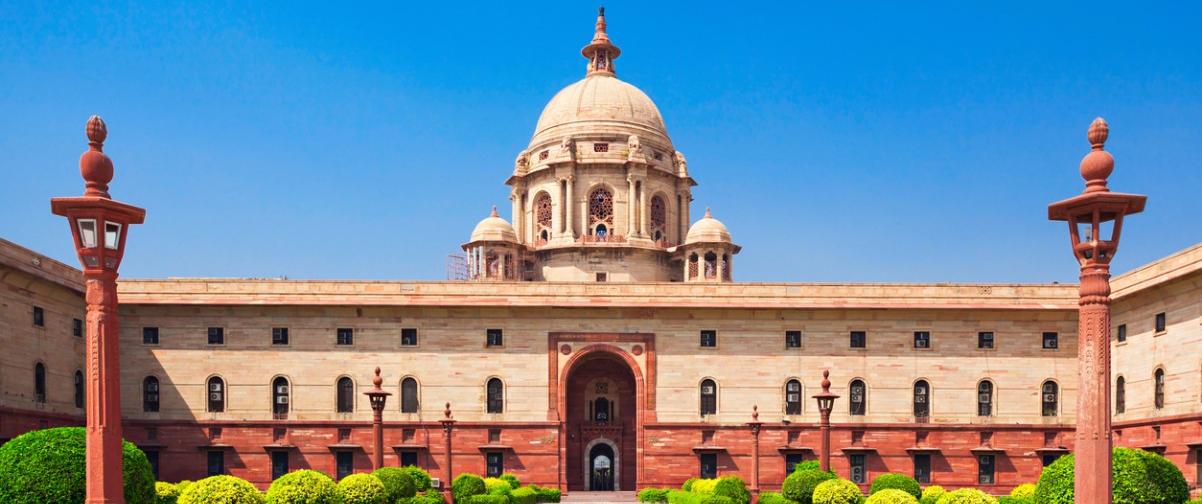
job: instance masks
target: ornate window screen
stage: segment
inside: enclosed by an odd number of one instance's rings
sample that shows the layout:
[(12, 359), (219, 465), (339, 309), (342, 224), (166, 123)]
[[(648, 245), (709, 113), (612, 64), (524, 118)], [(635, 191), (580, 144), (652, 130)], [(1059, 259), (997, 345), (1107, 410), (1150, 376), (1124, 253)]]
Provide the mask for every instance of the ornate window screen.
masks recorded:
[(664, 233), (666, 222), (666, 206), (663, 199), (659, 195), (652, 197), (650, 205), (650, 217), (651, 233), (653, 237), (657, 241), (664, 238)]
[(535, 203), (536, 221), (539, 228), (550, 228), (552, 225), (552, 202), (550, 197), (547, 193), (543, 192), (536, 197)]

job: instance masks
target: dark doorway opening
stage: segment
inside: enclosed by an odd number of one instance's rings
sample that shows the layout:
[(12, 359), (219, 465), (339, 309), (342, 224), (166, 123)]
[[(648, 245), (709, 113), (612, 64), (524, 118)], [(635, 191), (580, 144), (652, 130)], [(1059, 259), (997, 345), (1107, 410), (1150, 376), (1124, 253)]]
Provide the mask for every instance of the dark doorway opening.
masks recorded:
[(590, 491), (614, 491), (615, 469), (614, 450), (607, 444), (599, 443), (590, 450), (589, 455)]

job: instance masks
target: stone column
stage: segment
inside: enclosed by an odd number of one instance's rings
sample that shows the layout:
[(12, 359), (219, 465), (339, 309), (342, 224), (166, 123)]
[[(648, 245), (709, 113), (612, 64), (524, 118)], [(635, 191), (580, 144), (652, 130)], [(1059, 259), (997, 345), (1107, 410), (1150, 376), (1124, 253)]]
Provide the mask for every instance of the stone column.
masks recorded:
[(760, 435), (762, 424), (758, 419), (758, 406), (753, 406), (753, 421), (748, 424), (751, 430), (753, 438), (753, 457), (751, 485), (750, 491), (752, 496), (752, 504), (758, 503), (760, 491)]
[(628, 237), (636, 235), (635, 216), (635, 181), (633, 175), (628, 175), (627, 178), (628, 183), (627, 206), (627, 230), (626, 234)]
[(86, 367), (88, 374), (86, 398), (86, 443), (88, 447), (86, 455), (86, 492), (88, 504), (124, 504), (122, 465), (122, 428), (120, 406), (120, 377), (118, 343), (119, 333), (117, 309), (116, 271), (89, 271), (85, 269), (87, 314)]
[(443, 492), (445, 501), (449, 503), (454, 502), (451, 490), (451, 484), (453, 480), (452, 471), (452, 435), (455, 422), (453, 418), (449, 402), (447, 402), (444, 411), (444, 419), (440, 420), (444, 432), (445, 448), (445, 452), (443, 476)]
[(1076, 474), (1095, 475), (1089, 478), (1075, 478), (1075, 502), (1111, 503), (1111, 451), (1112, 447), (1110, 405), (1110, 305), (1109, 264), (1088, 262), (1081, 267), (1079, 294), (1078, 355), (1079, 388), (1077, 398), (1077, 423), (1074, 446)]
[(565, 200), (567, 203), (567, 212), (566, 233), (570, 238), (575, 239), (575, 221), (573, 209), (574, 209), (574, 176), (566, 176), (566, 193)]

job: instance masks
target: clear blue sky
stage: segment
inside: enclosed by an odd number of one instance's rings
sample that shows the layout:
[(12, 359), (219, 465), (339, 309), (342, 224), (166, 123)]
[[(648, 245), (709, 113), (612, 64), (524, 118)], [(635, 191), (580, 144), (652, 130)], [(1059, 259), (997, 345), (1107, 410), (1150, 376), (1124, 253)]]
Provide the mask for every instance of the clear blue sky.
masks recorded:
[[(654, 98), (700, 186), (695, 190), (694, 216), (710, 205), (744, 249), (735, 262), (738, 281), (1076, 281), (1065, 227), (1046, 221), (1046, 204), (1081, 191), (1077, 162), (1088, 150), (1084, 131), (1097, 114), (1108, 119), (1117, 166), (1111, 187), (1150, 195), (1147, 213), (1130, 219), (1114, 268), (1120, 272), (1202, 241), (1202, 9), (1197, 2), (1085, 4), (1070, 8), (1046, 1), (977, 8), (976, 2), (824, 5), (608, 1), (609, 34), (623, 50), (618, 74)], [(84, 124), (89, 114), (100, 113), (110, 125), (106, 150), (117, 163), (114, 197), (148, 208), (148, 223), (133, 230), (122, 274), (127, 277), (284, 275), (297, 278), (441, 279), (445, 261), (495, 203), (508, 218), (506, 179), (546, 100), (585, 71), (579, 50), (591, 38), (596, 2), (504, 2), (470, 7), (458, 2), (319, 3), (181, 2), (0, 3), (0, 236), (75, 265), (66, 223), (49, 213), (49, 197), (81, 193), (76, 159), (85, 148)]]

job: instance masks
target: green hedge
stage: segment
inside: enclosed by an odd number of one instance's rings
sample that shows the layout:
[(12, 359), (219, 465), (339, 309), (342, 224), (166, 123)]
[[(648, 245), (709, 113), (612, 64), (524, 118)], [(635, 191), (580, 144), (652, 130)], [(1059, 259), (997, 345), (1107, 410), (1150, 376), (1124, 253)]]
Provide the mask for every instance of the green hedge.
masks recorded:
[(921, 496), (919, 500), (920, 504), (937, 504), (938, 499), (947, 492), (942, 486), (936, 485), (930, 485), (923, 489)]
[(265, 500), (263, 494), (249, 482), (232, 476), (224, 475), (219, 475), (206, 478), (190, 484), (181, 494), (178, 500), (178, 504), (264, 504)]
[(998, 496), (997, 500), (999, 504), (1035, 504), (1034, 497), (1026, 497), (1004, 496)]
[(783, 496), (800, 504), (812, 504), (812, 496), (817, 486), (824, 481), (838, 478), (833, 472), (826, 472), (819, 470), (804, 470), (795, 472), (786, 477), (782, 485), (781, 492)]
[(667, 494), (673, 489), (661, 488), (646, 488), (639, 491), (637, 497), (639, 502), (648, 503), (662, 503), (667, 502)]
[(797, 504), (797, 501), (791, 500), (779, 493), (775, 492), (761, 492), (759, 499), (759, 504)]
[(424, 493), (432, 488), (432, 479), (429, 473), (419, 467), (410, 465), (410, 466), (402, 467), (401, 470), (407, 472), (414, 483), (416, 493)]
[(267, 504), (339, 504), (341, 500), (337, 484), (326, 474), (312, 470), (299, 470), (284, 475), (274, 481), (269, 487), (266, 500)]
[(1009, 494), (1010, 497), (1023, 498), (1034, 498), (1037, 487), (1034, 483), (1025, 483), (1015, 487)]
[(386, 488), (379, 478), (366, 473), (348, 475), (338, 482), (337, 488), (342, 497), (342, 504), (385, 504), (387, 493)]
[(971, 488), (963, 488), (945, 494), (938, 499), (937, 504), (998, 504), (997, 499), (979, 490)]
[(526, 487), (522, 487), (511, 490), (510, 499), (511, 504), (536, 504), (538, 495), (536, 489), (528, 486)]
[[(86, 434), (84, 427), (62, 427), (31, 431), (8, 441), (0, 447), (0, 502), (7, 504), (82, 504), (85, 498)], [(155, 481), (152, 470), (143, 452), (127, 441), (122, 442), (124, 493), (126, 504), (152, 504), (156, 502)]]
[(486, 493), (494, 495), (510, 495), (513, 489), (509, 481), (498, 478), (490, 477), (484, 479), (485, 489), (486, 487)]
[(865, 504), (918, 504), (917, 498), (913, 495), (905, 490), (894, 488), (883, 488), (885, 489), (874, 490), (872, 494), (865, 500)]
[(797, 464), (794, 468), (793, 472), (797, 472), (807, 470), (821, 470), (821, 463), (817, 460), (808, 460)]
[(686, 491), (692, 491), (692, 485), (701, 478), (688, 478), (682, 485), (682, 490)]
[(512, 489), (517, 489), (521, 487), (520, 480), (514, 475), (510, 473), (504, 473), (499, 476), (499, 478), (508, 482), (509, 482)]
[[(1184, 477), (1178, 468), (1162, 456), (1142, 450), (1126, 448), (1114, 448), (1112, 454), (1113, 500), (1114, 504), (1180, 504), (1189, 499), (1189, 489)], [(1034, 499), (1036, 504), (1074, 504), (1074, 455), (1070, 454), (1061, 457), (1044, 469), (1037, 486)]]
[(469, 497), (485, 494), (486, 490), (484, 479), (477, 475), (470, 473), (462, 473), (455, 478), (451, 484), (452, 496), (456, 504), (466, 504)]
[(544, 488), (535, 486), (537, 494), (537, 502), (542, 503), (559, 503), (561, 498), (561, 491), (556, 488)]
[(749, 504), (751, 500), (751, 496), (743, 480), (737, 476), (725, 476), (718, 479), (711, 492), (711, 495), (730, 498), (736, 504)]
[(831, 479), (822, 482), (816, 487), (812, 496), (813, 504), (859, 504), (863, 496), (858, 486), (854, 483), (850, 481), (841, 479)]
[(155, 487), (156, 497), (155, 504), (177, 504), (177, 500), (180, 494), (179, 488), (173, 484), (165, 482), (156, 482)]
[(466, 504), (510, 504), (510, 496), (497, 494), (479, 494), (477, 495), (472, 495), (465, 500)]
[(401, 499), (415, 496), (417, 489), (414, 481), (409, 471), (398, 467), (382, 467), (370, 473), (376, 477), (384, 484), (386, 495), (386, 500), (388, 504), (393, 504)]
[(438, 490), (430, 489), (423, 493), (415, 494), (414, 496), (406, 498), (401, 498), (396, 501), (396, 504), (446, 504), (443, 496)]
[(886, 489), (896, 489), (904, 491), (917, 499), (922, 496), (922, 492), (917, 481), (913, 478), (901, 474), (891, 473), (885, 473), (874, 478), (870, 487), (870, 495)]

